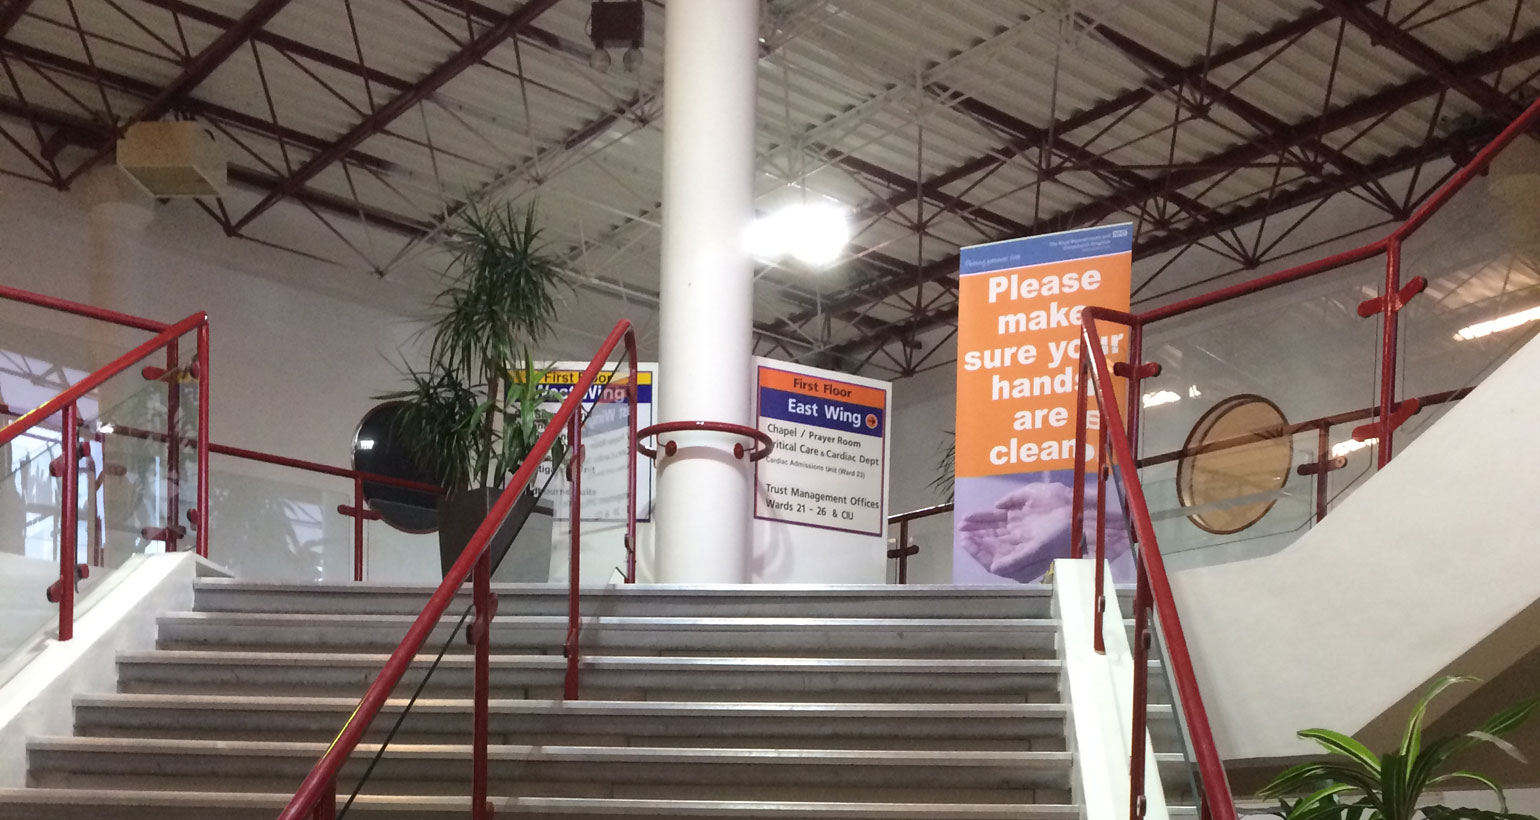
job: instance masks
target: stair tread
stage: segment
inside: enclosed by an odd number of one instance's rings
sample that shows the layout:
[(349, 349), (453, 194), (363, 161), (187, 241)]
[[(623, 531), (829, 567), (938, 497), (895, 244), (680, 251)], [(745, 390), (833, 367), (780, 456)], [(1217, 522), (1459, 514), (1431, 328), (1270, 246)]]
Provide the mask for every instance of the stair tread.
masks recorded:
[[(619, 667), (682, 670), (715, 667), (744, 671), (808, 670), (837, 671), (961, 673), (981, 672), (1058, 671), (1063, 663), (1057, 659), (1007, 658), (961, 659), (900, 658), (894, 659), (792, 657), (642, 656), (585, 654), (580, 661), (585, 668)], [(163, 663), (201, 665), (211, 662), (243, 661), (249, 663), (381, 667), (389, 657), (389, 653), (340, 653), (328, 651), (307, 651), (295, 652), (158, 649), (121, 652), (118, 656), (119, 663)], [(489, 658), (493, 668), (565, 669), (566, 660), (557, 655), (493, 654)], [(473, 659), (466, 655), (449, 654), (442, 659), (440, 666), (473, 666)], [(419, 656), (419, 662), (426, 662), (425, 656)]]
[[(679, 816), (730, 814), (744, 816), (773, 815), (777, 817), (886, 817), (937, 820), (1009, 820), (1013, 818), (1074, 818), (1079, 816), (1079, 807), (1069, 804), (1017, 804), (821, 802), (633, 799), (629, 798), (535, 797), (490, 797), (497, 813), (580, 813), (648, 814)], [(0, 805), (30, 804), (39, 806), (82, 805), (90, 807), (241, 808), (278, 810), (287, 804), (292, 795), (273, 793), (204, 792), (153, 790), (87, 790), (44, 788), (0, 788)], [(460, 815), (469, 808), (469, 798), (397, 795), (359, 795), (353, 810), (410, 809)]]
[[(1058, 620), (1048, 618), (900, 618), (790, 617), (718, 617), (604, 616), (585, 615), (582, 619), (585, 626), (610, 629), (651, 630), (662, 628), (699, 631), (750, 631), (768, 629), (799, 632), (809, 629), (863, 631), (875, 628), (898, 627), (909, 630), (936, 629), (951, 631), (1010, 631), (1024, 628), (1057, 631)], [(229, 624), (285, 626), (317, 626), (322, 622), (340, 624), (394, 625), (409, 626), (417, 616), (388, 614), (227, 612), (170, 612), (158, 618), (161, 623)], [(499, 626), (566, 629), (569, 619), (564, 615), (512, 615), (494, 617), (494, 624)]]
[[(582, 586), (580, 596), (651, 597), (714, 597), (726, 594), (747, 598), (772, 598), (801, 597), (814, 598), (858, 596), (877, 597), (1039, 598), (1052, 596), (1052, 585), (1032, 584), (989, 586), (961, 586), (941, 584), (884, 585), (880, 584), (813, 585), (809, 584), (691, 584), (685, 585), (648, 584), (644, 585), (602, 585)], [(318, 583), (253, 580), (234, 578), (199, 578), (194, 581), (194, 589), (215, 591), (296, 592), (356, 595), (383, 594), (414, 594), (431, 595), (438, 587), (427, 584), (374, 582)], [(492, 591), (503, 594), (547, 594), (566, 599), (569, 585), (561, 582), (543, 583), (492, 583)], [(1133, 586), (1119, 586), (1118, 591), (1132, 593)], [(468, 588), (458, 594), (469, 595)]]
[[(920, 764), (931, 766), (1004, 765), (1021, 766), (1060, 766), (1069, 764), (1072, 754), (1062, 751), (959, 751), (702, 748), (488, 744), (489, 760), (602, 761), (606, 762), (802, 764), (902, 766)], [(296, 756), (319, 758), (330, 745), (324, 742), (221, 740), (55, 736), (42, 736), (27, 741), (28, 752), (117, 752), (140, 755), (255, 756), (265, 757)], [(427, 759), (470, 758), (471, 744), (439, 744), (395, 743), (385, 752), (387, 757)], [(354, 754), (374, 754), (380, 744), (359, 743)]]
[[(1069, 711), (1062, 703), (869, 703), (805, 702), (617, 701), (572, 701), (493, 698), (487, 704), (492, 714), (631, 716), (808, 717), (831, 718), (884, 717), (925, 718), (1063, 718)], [(350, 712), (357, 704), (357, 698), (308, 696), (259, 698), (222, 695), (176, 695), (112, 693), (77, 696), (76, 707), (177, 709), (181, 710), (220, 709), (225, 710)], [(419, 698), (412, 709), (420, 711), (471, 711), (474, 702), (468, 698)], [(384, 705), (385, 710), (399, 710), (409, 702), (404, 698), (391, 698)]]

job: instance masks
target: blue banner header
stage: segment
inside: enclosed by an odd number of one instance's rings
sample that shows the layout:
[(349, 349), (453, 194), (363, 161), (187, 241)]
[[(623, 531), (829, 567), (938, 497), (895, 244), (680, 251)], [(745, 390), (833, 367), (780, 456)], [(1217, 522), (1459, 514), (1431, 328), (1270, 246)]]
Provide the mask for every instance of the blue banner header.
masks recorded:
[(761, 387), (759, 393), (759, 414), (763, 417), (821, 427), (848, 433), (882, 437), (884, 427), (883, 410), (871, 407), (769, 388)]
[(960, 275), (978, 274), (1132, 251), (1133, 231), (1131, 222), (1112, 225), (1099, 226), (1073, 231), (1008, 240), (963, 248), (960, 253)]

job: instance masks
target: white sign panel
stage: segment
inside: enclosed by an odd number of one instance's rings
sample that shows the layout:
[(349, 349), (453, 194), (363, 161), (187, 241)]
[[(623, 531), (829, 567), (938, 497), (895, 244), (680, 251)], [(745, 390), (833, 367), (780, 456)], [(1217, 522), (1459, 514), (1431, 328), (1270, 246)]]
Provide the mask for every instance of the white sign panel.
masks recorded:
[(882, 583), (886, 570), (887, 465), (891, 384), (791, 363), (759, 358), (755, 360), (758, 427), (776, 443), (771, 455), (757, 463), (755, 512), (756, 580), (807, 583)]

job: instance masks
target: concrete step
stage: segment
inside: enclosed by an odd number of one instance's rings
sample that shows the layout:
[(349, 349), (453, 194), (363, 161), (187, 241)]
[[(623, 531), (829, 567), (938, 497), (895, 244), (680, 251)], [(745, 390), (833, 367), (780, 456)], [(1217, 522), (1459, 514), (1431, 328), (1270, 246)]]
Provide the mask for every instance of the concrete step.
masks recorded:
[[(1021, 618), (1050, 618), (1051, 586), (1031, 586), (965, 589), (951, 586), (900, 586), (863, 585), (823, 587), (748, 585), (680, 586), (585, 586), (579, 594), (583, 613), (596, 616), (710, 617)], [(195, 610), (207, 612), (241, 612), (416, 615), (435, 588), (419, 585), (351, 584), (322, 585), (248, 581), (220, 578), (195, 581)], [(492, 587), (499, 598), (499, 614), (566, 616), (568, 590), (565, 584), (502, 584)], [(457, 598), (469, 604), (469, 592), (462, 592)]]
[[(885, 748), (945, 750), (1064, 750), (1066, 708), (1058, 704), (732, 703), (524, 700), (498, 699), (489, 703), (491, 742), (533, 745), (750, 747), (757, 748)], [(84, 736), (329, 742), (356, 707), (355, 698), (105, 694), (77, 697), (75, 733)], [(468, 699), (419, 698), (401, 723), (397, 738), (414, 743), (455, 743), (470, 736), (473, 703)], [(382, 739), (406, 709), (407, 699), (390, 699), (371, 728), (371, 738)]]
[[(1068, 802), (1071, 756), (1066, 752), (732, 749), (495, 745), (489, 747), (489, 790), (498, 795), (756, 800), (785, 800), (796, 794), (821, 800), (928, 802)], [(47, 788), (193, 790), (215, 782), (232, 791), (254, 792), (291, 790), (328, 747), (323, 743), (60, 737), (44, 737), (28, 742), (30, 783)], [(380, 756), (364, 791), (371, 794), (460, 795), (468, 788), (471, 765), (470, 745), (404, 744), (397, 742)], [(364, 743), (343, 767), (339, 783), (355, 783), (379, 747)]]
[[(1042, 619), (655, 617), (585, 617), (582, 626), (582, 645), (591, 651), (618, 650), (641, 654), (828, 655), (962, 657), (1053, 657), (1058, 625), (1056, 620)], [(160, 648), (298, 649), (362, 651), (395, 649), (413, 621), (413, 616), (186, 612), (166, 614), (158, 620)], [(560, 652), (567, 629), (567, 618), (559, 616), (498, 616), (492, 626), (492, 644), (495, 649), (540, 653)], [(457, 613), (440, 621), (426, 645), (435, 649), (447, 642), (459, 617)], [(461, 637), (449, 643), (449, 652), (467, 652), (469, 647)]]
[[(1060, 661), (1045, 659), (915, 659), (715, 657), (652, 657), (585, 655), (580, 666), (583, 699), (589, 700), (981, 702), (1059, 702)], [(153, 650), (119, 654), (119, 690), (130, 693), (172, 693), (242, 695), (360, 696), (389, 657), (382, 653), (266, 652)], [(491, 655), (492, 694), (500, 698), (559, 699), (567, 662), (557, 655)], [(474, 659), (464, 654), (445, 656), (424, 690), (434, 696), (466, 697), (470, 691)], [(421, 680), (433, 658), (421, 656), (408, 670), (395, 694), (406, 697)]]
[[(752, 801), (605, 799), (530, 797), (495, 797), (491, 799), (497, 817), (515, 816), (529, 820), (610, 820), (621, 817), (688, 818), (695, 820), (1079, 820), (1079, 807), (1068, 804), (913, 804), (886, 802), (855, 803)], [(288, 803), (290, 793), (230, 793), (179, 791), (32, 789), (0, 789), (0, 820), (209, 820), (270, 820)], [(423, 817), (461, 820), (469, 815), (469, 797), (446, 797), (361, 795), (348, 814), (370, 820), (418, 820)]]

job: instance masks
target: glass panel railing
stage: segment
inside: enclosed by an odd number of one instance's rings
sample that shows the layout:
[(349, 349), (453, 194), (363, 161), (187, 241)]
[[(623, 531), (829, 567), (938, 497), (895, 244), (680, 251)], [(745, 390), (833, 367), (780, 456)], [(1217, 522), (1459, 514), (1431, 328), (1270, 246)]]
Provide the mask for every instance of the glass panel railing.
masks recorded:
[[(191, 550), (194, 540), (189, 516), (196, 497), (197, 475), (178, 471), (178, 460), (196, 462), (195, 454), (175, 444), (197, 437), (196, 399), (187, 413), (170, 396), (196, 392), (196, 380), (185, 374), (144, 373), (137, 366), (108, 379), (79, 400), (76, 524), (73, 563), (87, 565), (89, 575), (78, 583), (74, 609), (76, 618), (91, 608), (91, 593), (135, 556), (160, 553), (171, 547)], [(0, 541), (0, 597), (4, 626), (0, 628), (0, 678), (56, 636), (59, 606), (46, 600), (47, 589), (59, 580), (63, 538), (63, 481), (52, 473), (62, 450), (62, 413), (34, 425), (1, 451), (0, 530), (12, 534)], [(191, 333), (184, 342), (191, 349)]]
[(39, 636), (57, 622), (57, 605), (47, 602), (44, 591), (60, 577), (57, 551), (60, 504), (60, 482), (50, 475), (50, 465), (59, 455), (58, 431), (36, 428), (0, 450), (0, 466), (7, 468), (7, 473), (0, 481), (0, 552), (0, 683), (10, 676), (5, 670), (15, 665), (12, 661), (30, 647), (40, 647)]
[[(628, 501), (631, 497), (629, 482), (642, 466), (629, 464), (632, 426), (628, 396), (632, 374), (622, 360), (600, 375), (599, 383), (584, 400), (579, 485), (581, 492), (580, 517), (577, 527), (579, 582), (583, 584), (623, 583), (627, 576)], [(553, 520), (551, 529), (550, 580), (566, 583), (570, 578), (571, 549), (574, 542), (571, 497), (574, 485), (565, 472), (555, 477), (549, 497)]]
[[(302, 583), (347, 582), (353, 579), (353, 521), (337, 512), (339, 506), (353, 503), (348, 481), (214, 453), (210, 459), (211, 544), (211, 560), (245, 579)], [(427, 559), (431, 569), (425, 580), (437, 577), (437, 549), (430, 549)]]
[[(1299, 468), (1319, 461), (1319, 429), (1326, 426), (1331, 446), (1346, 440), (1363, 420), (1348, 422), (1337, 417), (1374, 408), (1377, 398), (1380, 322), (1358, 316), (1359, 303), (1378, 296), (1384, 277), (1383, 258), (1366, 260), (1279, 291), (1265, 291), (1145, 327), (1144, 360), (1161, 364), (1162, 374), (1141, 384), (1141, 453), (1147, 464), (1140, 470), (1164, 550), (1181, 565), (1254, 556), (1282, 547), (1309, 529), (1315, 515), (1317, 486), (1314, 475), (1300, 475)], [(1226, 441), (1244, 441), (1249, 434), (1258, 440), (1220, 454), (1207, 449)], [(1331, 492), (1338, 496), (1350, 485), (1330, 470)], [(1372, 445), (1356, 463), (1373, 465)], [(1216, 527), (1205, 518), (1222, 519)]]
[(1293, 540), (1312, 525), (1315, 515), (1316, 485), (1314, 475), (1301, 475), (1298, 468), (1317, 463), (1318, 432), (1314, 429), (1292, 431), (1260, 427), (1251, 435), (1234, 436), (1229, 442), (1214, 442), (1219, 447), (1185, 456), (1180, 451), (1148, 457), (1139, 474), (1163, 553), (1170, 556), (1189, 551), (1222, 549), (1208, 555), (1214, 562), (1261, 556)]
[[(1135, 527), (1138, 516), (1150, 515), (1150, 509), (1135, 509), (1125, 476), (1133, 476), (1109, 436), (1108, 446), (1097, 451), (1109, 466), (1106, 491), (1089, 484), (1086, 495), (1085, 529), (1088, 548), (1094, 551), (1099, 540), (1111, 566), (1111, 576), (1105, 579), (1107, 597), (1112, 598), (1114, 581), (1122, 582), (1117, 588), (1121, 622), (1103, 621), (1102, 635), (1125, 637), (1132, 656), (1133, 679), (1114, 681), (1121, 714), (1128, 730), (1130, 763), (1139, 756), (1155, 761), (1155, 772), (1142, 769), (1144, 794), (1151, 800), (1163, 800), (1172, 815), (1195, 816), (1206, 791), (1195, 750), (1194, 725), (1182, 700), (1173, 661), (1191, 663), (1185, 658), (1173, 658), (1160, 608), (1156, 606), (1153, 579), (1164, 579), (1164, 568), (1152, 571), (1145, 548), (1158, 548), (1157, 564), (1171, 552), (1156, 534), (1156, 544), (1141, 544)], [(1293, 440), (1287, 436), (1273, 436), (1250, 447), (1275, 448)], [(1244, 456), (1217, 466), (1245, 464), (1248, 447), (1244, 445), (1223, 452)], [(1223, 520), (1223, 511), (1205, 510), (1213, 522)], [(1131, 787), (1138, 784), (1133, 765), (1128, 766)], [(1151, 635), (1148, 644), (1140, 640), (1141, 630)], [(1097, 505), (1105, 495), (1104, 510), (1098, 515)], [(1148, 495), (1148, 482), (1140, 480), (1140, 487)], [(1153, 530), (1160, 531), (1151, 514)], [(1158, 775), (1159, 789), (1151, 780)], [(1165, 611), (1174, 616), (1174, 607)]]

